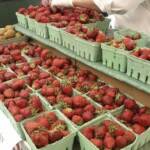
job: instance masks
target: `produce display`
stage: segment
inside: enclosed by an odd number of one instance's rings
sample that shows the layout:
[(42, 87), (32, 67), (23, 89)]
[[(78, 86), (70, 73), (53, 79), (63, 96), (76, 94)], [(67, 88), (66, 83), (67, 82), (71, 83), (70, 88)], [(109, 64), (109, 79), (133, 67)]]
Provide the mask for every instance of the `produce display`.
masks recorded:
[(5, 27), (1, 28), (0, 29), (0, 42), (1, 42), (8, 39), (15, 38), (19, 38), (23, 35), (21, 33), (17, 32), (14, 28), (14, 26), (10, 25), (6, 25)]
[(117, 150), (115, 149), (120, 149), (124, 148), (132, 143), (133, 143), (136, 138), (134, 134), (131, 132), (125, 129), (115, 122), (111, 120), (105, 119), (107, 120), (102, 121), (101, 123), (97, 125), (91, 126), (85, 128), (81, 131), (84, 136), (99, 149), (112, 149)]
[(25, 122), (24, 125), (25, 129), (29, 135), (33, 142), (36, 146), (37, 148), (41, 148), (46, 146), (46, 145), (54, 143), (69, 135), (70, 133), (69, 129), (68, 129), (67, 125), (64, 120), (59, 119), (54, 112), (47, 112), (49, 113), (44, 113), (38, 117), (36, 119)]
[(84, 23), (82, 24), (88, 23), (95, 22), (98, 20), (102, 20), (104, 19), (103, 15), (94, 10), (92, 10), (84, 8), (77, 7), (70, 9), (58, 9), (55, 11), (53, 11), (50, 7), (38, 6), (33, 6), (31, 5), (27, 8), (20, 8), (18, 11), (19, 13), (34, 19), (38, 22), (45, 23), (51, 23), (51, 25), (55, 26), (58, 28), (62, 28), (67, 26), (76, 24), (77, 23)]

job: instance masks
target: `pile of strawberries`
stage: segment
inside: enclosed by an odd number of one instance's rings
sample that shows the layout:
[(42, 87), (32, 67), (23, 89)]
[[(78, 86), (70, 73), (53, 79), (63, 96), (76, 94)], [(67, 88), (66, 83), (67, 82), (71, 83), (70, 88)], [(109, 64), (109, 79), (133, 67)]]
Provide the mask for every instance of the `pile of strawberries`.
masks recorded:
[(52, 105), (55, 105), (60, 103), (61, 99), (62, 99), (67, 96), (70, 97), (73, 95), (73, 89), (71, 85), (72, 84), (70, 84), (66, 81), (62, 83), (61, 83), (56, 79), (54, 79), (51, 83), (43, 85), (40, 92), (42, 96), (44, 96), (48, 102)]
[(134, 142), (135, 138), (136, 138), (134, 134), (129, 131), (125, 130), (125, 129), (115, 122), (111, 120), (105, 119), (107, 120), (102, 121), (102, 123), (101, 124), (88, 127), (87, 127), (82, 130), (82, 134), (92, 142), (95, 146), (101, 150), (102, 149), (111, 149), (115, 150), (119, 149), (124, 148), (129, 145), (133, 142)]
[(124, 104), (124, 100), (126, 99), (126, 96), (120, 94), (119, 90), (116, 88), (105, 85), (106, 86), (102, 86), (102, 87), (90, 90), (87, 94), (90, 98), (101, 105), (106, 109), (108, 110), (112, 110), (117, 108)]
[(19, 44), (13, 43), (6, 46), (2, 45), (0, 45), (0, 65), (8, 65), (14, 63), (21, 63), (26, 61), (24, 57), (22, 57), (21, 52), (21, 51), (27, 44), (26, 42), (22, 42)]
[(63, 97), (60, 102), (61, 105), (58, 107), (60, 108), (62, 113), (74, 123), (79, 126), (80, 126), (87, 122), (92, 120), (93, 119), (99, 114), (106, 112), (104, 111), (100, 108), (97, 108), (86, 99), (85, 97), (81, 96), (74, 96), (72, 97)]
[(68, 136), (70, 133), (65, 122), (64, 121), (59, 119), (54, 112), (46, 112), (48, 113), (44, 113), (34, 120), (25, 122), (24, 126), (26, 130), (33, 142), (36, 146), (37, 148), (41, 148), (49, 144), (51, 144), (62, 139), (64, 137)]
[(0, 70), (0, 83), (7, 81), (8, 81), (17, 77), (16, 74), (8, 70), (4, 69), (2, 70)]
[(146, 129), (150, 127), (150, 109), (146, 107), (141, 107), (137, 104), (135, 100), (131, 99), (126, 99), (124, 102), (124, 107), (125, 107), (123, 111), (116, 117), (123, 122), (125, 124), (131, 128), (132, 128), (132, 129), (135, 133), (139, 134), (143, 133)]
[(38, 68), (36, 68), (29, 72), (28, 73), (27, 77), (25, 77), (27, 82), (29, 86), (36, 90), (40, 89), (41, 88), (45, 85), (47, 84), (51, 84), (54, 79), (55, 78), (51, 75), (50, 74), (50, 73), (43, 71), (37, 67)]
[(92, 10), (85, 8), (77, 7), (70, 9), (58, 9), (54, 11), (48, 6), (47, 7), (41, 6), (34, 6), (30, 5), (27, 9), (25, 8), (21, 8), (17, 11), (21, 14), (23, 14), (30, 17), (30, 18), (34, 18), (37, 21), (43, 23), (50, 23), (55, 26), (59, 28), (62, 28), (67, 26), (76, 24), (77, 23), (88, 23), (95, 22), (98, 20), (102, 20), (104, 19), (103, 15), (98, 12), (94, 10)]
[(30, 63), (24, 62), (26, 63), (16, 64), (12, 64), (9, 66), (11, 70), (17, 74), (17, 76), (25, 76), (29, 73), (37, 68), (37, 66), (35, 64), (31, 63)]
[(101, 43), (105, 42), (109, 40), (107, 36), (104, 34), (106, 33), (104, 33), (98, 29), (94, 28), (95, 29), (90, 30), (86, 27), (85, 27), (81, 24), (75, 24), (77, 25), (69, 26), (64, 30), (79, 37), (86, 40), (93, 42), (97, 42)]
[(43, 105), (42, 104), (39, 98), (39, 97), (32, 95), (34, 96), (30, 96), (29, 93), (29, 91), (28, 90), (24, 90), (20, 95), (20, 97), (14, 98), (12, 98), (5, 100), (5, 105), (9, 111), (13, 116), (16, 121), (19, 122), (23, 120), (24, 119), (37, 115), (37, 113), (39, 113), (43, 111), (44, 111)]
[(131, 54), (139, 58), (150, 61), (150, 48), (142, 48), (140, 49), (135, 51)]

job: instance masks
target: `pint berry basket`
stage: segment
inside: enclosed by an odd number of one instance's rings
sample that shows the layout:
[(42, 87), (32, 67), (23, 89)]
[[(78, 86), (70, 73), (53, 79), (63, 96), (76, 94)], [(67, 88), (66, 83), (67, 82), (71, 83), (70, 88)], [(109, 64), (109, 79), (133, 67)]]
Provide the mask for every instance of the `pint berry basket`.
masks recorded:
[[(111, 114), (107, 113), (109, 114), (104, 114), (104, 115), (98, 118), (92, 122), (89, 123), (82, 127), (78, 133), (79, 141), (81, 146), (81, 150), (99, 150), (99, 148), (98, 148), (84, 136), (81, 132), (84, 128), (92, 126), (101, 124), (103, 121), (107, 119), (108, 120), (110, 120), (116, 123), (122, 127), (126, 130), (130, 130), (129, 129), (121, 124), (121, 123), (114, 119), (114, 118)], [(129, 145), (119, 150), (130, 150), (134, 147), (136, 140), (135, 138), (135, 141)], [(136, 138), (136, 135), (135, 136)]]
[(30, 30), (34, 32), (36, 31), (36, 25), (35, 27), (36, 21), (36, 20), (32, 18), (31, 19), (28, 15), (27, 18), (28, 26), (29, 30)]
[(127, 58), (127, 75), (133, 78), (146, 84), (150, 85), (150, 62), (146, 60), (141, 59), (132, 55), (128, 55)]
[(64, 121), (65, 121), (65, 122), (67, 125), (68, 129), (70, 132), (70, 134), (69, 135), (65, 137), (60, 140), (46, 146), (41, 148), (37, 148), (33, 142), (32, 141), (25, 129), (24, 126), (24, 125), (27, 121), (31, 121), (36, 119), (36, 118), (41, 116), (42, 115), (46, 113), (49, 113), (47, 112), (41, 113), (41, 114), (32, 118), (26, 120), (21, 123), (21, 127), (25, 135), (27, 142), (30, 146), (32, 150), (51, 150), (49, 149), (56, 150), (73, 150), (73, 146), (75, 137), (77, 133), (77, 131), (63, 116), (58, 110), (55, 110), (50, 112), (54, 112), (58, 118)]
[(102, 61), (103, 65), (104, 65), (115, 70), (125, 73), (127, 69), (127, 55), (130, 53), (122, 49), (117, 48), (110, 46), (106, 43), (102, 43), (101, 45), (102, 51)]
[(16, 13), (16, 14), (19, 25), (27, 29), (28, 28), (28, 24), (26, 16), (17, 12)]

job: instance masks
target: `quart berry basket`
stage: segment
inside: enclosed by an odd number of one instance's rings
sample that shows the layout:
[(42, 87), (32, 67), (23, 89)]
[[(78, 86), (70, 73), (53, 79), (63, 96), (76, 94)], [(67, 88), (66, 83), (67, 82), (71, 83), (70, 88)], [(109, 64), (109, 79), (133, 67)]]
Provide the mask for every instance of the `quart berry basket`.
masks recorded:
[(52, 24), (47, 24), (49, 39), (49, 40), (60, 45), (62, 44), (62, 40), (60, 31), (61, 29), (51, 25)]
[[(121, 123), (114, 119), (114, 118), (111, 114), (107, 113), (109, 114), (106, 114), (98, 118), (92, 122), (88, 123), (84, 126), (82, 127), (78, 133), (79, 140), (81, 148), (81, 150), (99, 150), (99, 148), (98, 148), (93, 144), (81, 133), (82, 129), (87, 128), (85, 127), (89, 127), (93, 125), (97, 125), (101, 123), (105, 120), (107, 119), (111, 120), (115, 122), (124, 128), (125, 130), (129, 130), (129, 129), (121, 124)], [(134, 142), (127, 146), (119, 150), (131, 150), (134, 146), (136, 142), (136, 139)]]
[(27, 19), (26, 16), (17, 12), (16, 13), (16, 14), (19, 25), (27, 29), (28, 27)]
[(125, 73), (127, 69), (127, 54), (130, 53), (122, 49), (116, 48), (112, 46), (110, 46), (106, 43), (102, 43), (101, 45), (102, 51), (102, 64), (108, 67), (121, 72)]
[[(55, 110), (50, 112), (54, 112), (57, 116), (59, 119), (64, 120), (67, 125), (68, 128), (71, 133), (67, 136), (58, 141), (57, 141), (54, 143), (48, 145), (42, 148), (37, 148), (34, 143), (33, 143), (31, 139), (27, 133), (23, 125), (24, 125), (25, 122), (29, 121), (34, 120), (39, 116), (43, 114), (42, 112), (41, 114), (37, 116), (26, 120), (21, 123), (21, 127), (25, 135), (27, 142), (30, 146), (32, 150), (71, 150), (73, 149), (73, 145), (75, 137), (77, 133), (77, 131), (63, 116), (58, 110)], [(43, 112), (46, 113), (48, 112)]]
[[(13, 127), (19, 135), (24, 141), (25, 137), (25, 136), (21, 128), (21, 124), (22, 120), (21, 122), (16, 122), (14, 118), (7, 108), (6, 107), (1, 101), (0, 103), (0, 108), (5, 114), (10, 121)], [(47, 109), (42, 101), (41, 102), (43, 106), (44, 110), (49, 110), (51, 109)]]
[[(146, 131), (139, 135), (135, 133), (133, 134), (135, 134), (137, 138), (134, 146), (134, 147), (131, 149), (136, 150), (140, 148), (146, 144), (150, 142), (150, 126)], [(115, 116), (120, 115), (120, 114), (124, 109), (124, 108), (123, 106), (120, 110), (116, 111), (113, 115)], [(137, 104), (142, 107), (143, 105), (139, 103)], [(134, 132), (132, 130), (132, 129), (128, 127), (130, 131)], [(126, 127), (126, 125), (124, 124), (122, 125)], [(116, 117), (115, 119), (117, 120)]]
[(36, 30), (35, 30), (37, 35), (38, 35), (43, 38), (46, 39), (48, 38), (48, 33), (47, 24), (46, 23), (42, 23), (35, 21), (35, 26)]
[(150, 63), (149, 61), (138, 58), (132, 55), (128, 55), (127, 58), (127, 75), (133, 78), (146, 84), (149, 84), (150, 86)]
[(31, 19), (28, 15), (27, 18), (28, 26), (29, 30), (30, 30), (34, 32), (36, 31), (36, 25), (35, 27), (36, 21), (36, 20), (32, 18)]
[[(125, 37), (127, 35), (131, 35), (131, 36), (135, 34), (136, 33), (138, 32), (136, 31), (134, 31), (130, 29), (121, 29), (119, 30), (114, 32), (114, 35), (115, 39), (121, 39)], [(148, 36), (144, 35), (146, 34), (141, 33), (141, 39), (137, 40), (136, 39), (137, 47), (145, 47), (150, 46), (150, 41), (148, 40)]]

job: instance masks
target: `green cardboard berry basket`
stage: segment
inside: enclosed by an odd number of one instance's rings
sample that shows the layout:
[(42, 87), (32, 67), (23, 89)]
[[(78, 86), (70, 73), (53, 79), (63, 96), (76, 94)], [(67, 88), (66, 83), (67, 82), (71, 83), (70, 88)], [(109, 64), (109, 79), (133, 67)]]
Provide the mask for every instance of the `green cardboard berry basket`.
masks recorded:
[[(136, 150), (141, 147), (150, 142), (150, 126), (146, 131), (139, 135), (135, 133), (134, 134), (136, 135), (137, 139), (133, 148), (133, 150)], [(115, 117), (121, 113), (124, 109), (124, 107), (123, 107), (117, 111), (113, 114), (114, 116)], [(138, 102), (138, 105), (142, 107), (143, 105)], [(128, 127), (130, 131), (135, 132), (129, 127)], [(126, 125), (122, 123), (124, 127), (125, 126), (126, 128)], [(113, 118), (116, 120), (117, 120), (117, 118)]]
[[(134, 35), (136, 35), (134, 34), (138, 32), (136, 31), (134, 31), (130, 29), (121, 29), (119, 30), (114, 32), (114, 37), (117, 39), (121, 39), (125, 37), (127, 35), (132, 35), (130, 36)], [(149, 45), (148, 36), (144, 35), (146, 34), (141, 33), (141, 39), (137, 40), (136, 41), (138, 47), (143, 47), (144, 45), (144, 47)]]
[(56, 43), (60, 45), (62, 44), (62, 40), (60, 31), (61, 29), (51, 25), (52, 24), (47, 24), (49, 39), (49, 40)]
[[(16, 122), (13, 116), (12, 115), (3, 103), (1, 103), (0, 106), (0, 108), (5, 114), (12, 124), (13, 127), (23, 140), (25, 139), (25, 136), (21, 128), (21, 124), (22, 120), (21, 122)], [(44, 109), (46, 110), (50, 110), (51, 109), (47, 109), (42, 101), (41, 100)]]
[[(109, 114), (105, 114), (101, 116), (95, 120), (92, 120), (94, 121), (88, 123), (81, 128), (80, 127), (80, 131), (78, 131), (78, 135), (81, 148), (81, 150), (99, 150), (96, 146), (89, 141), (81, 132), (83, 128), (88, 127), (93, 125), (97, 125), (101, 124), (104, 120), (108, 119), (113, 121), (120, 125), (121, 126), (126, 130), (130, 130), (129, 129), (121, 124), (121, 123), (114, 119), (114, 118), (111, 114), (107, 113)], [(135, 141), (129, 145), (119, 150), (131, 150), (134, 146), (136, 142), (136, 138), (135, 140)], [(136, 137), (136, 135), (134, 136)]]
[(46, 112), (42, 113), (39, 115), (35, 117), (25, 120), (21, 123), (21, 127), (25, 135), (26, 139), (32, 150), (71, 150), (73, 149), (73, 145), (74, 141), (77, 131), (68, 121), (67, 119), (63, 117), (63, 115), (57, 110), (55, 110), (51, 112), (54, 112), (56, 114), (59, 119), (64, 120), (67, 125), (68, 129), (69, 129), (70, 133), (69, 135), (65, 137), (60, 140), (41, 148), (37, 148), (34, 143), (33, 143), (31, 139), (27, 133), (23, 125), (24, 125), (25, 122), (30, 121), (35, 119), (39, 116), (40, 116), (45, 113), (48, 113)]
[(128, 55), (127, 58), (127, 75), (133, 78), (146, 84), (149, 84), (150, 86), (150, 63), (149, 61), (138, 58), (137, 57), (132, 55)]
[(35, 28), (36, 20), (32, 18), (31, 19), (28, 15), (27, 17), (28, 26), (29, 30), (30, 30), (34, 32), (36, 31), (36, 26)]
[(27, 29), (28, 28), (28, 24), (26, 16), (17, 12), (16, 13), (17, 18), (19, 25), (20, 25), (25, 28)]
[(102, 51), (102, 64), (108, 67), (121, 72), (125, 73), (127, 69), (127, 55), (129, 52), (122, 49), (116, 48), (112, 46), (110, 46), (106, 43), (102, 43), (101, 45)]
[(35, 21), (35, 26), (36, 30), (35, 30), (37, 35), (38, 35), (43, 38), (46, 39), (48, 38), (48, 33), (47, 24), (46, 23), (42, 23)]

